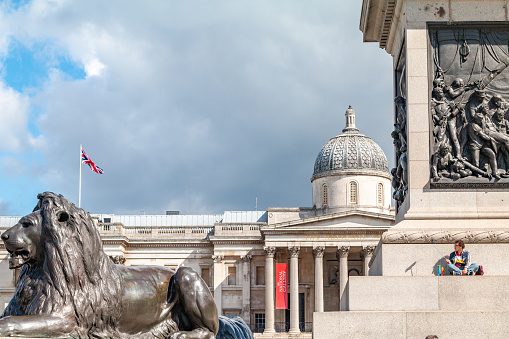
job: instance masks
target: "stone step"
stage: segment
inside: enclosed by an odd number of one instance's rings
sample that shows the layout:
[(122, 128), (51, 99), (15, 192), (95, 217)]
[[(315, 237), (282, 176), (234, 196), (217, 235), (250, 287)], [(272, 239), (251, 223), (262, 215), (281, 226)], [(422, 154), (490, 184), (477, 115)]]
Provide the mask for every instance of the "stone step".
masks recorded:
[(509, 338), (509, 332), (508, 311), (488, 311), (482, 312), (460, 310), (456, 311), (412, 311), (408, 312), (396, 311), (379, 312), (375, 311), (353, 311), (314, 313), (313, 318), (313, 338), (326, 339), (332, 339), (347, 338), (351, 339), (382, 338), (401, 339), (405, 338), (414, 339), (423, 339), (429, 335), (435, 335), (442, 339), (474, 339), (485, 338), (496, 339)]
[(416, 276), (412, 277), (400, 276), (371, 276), (361, 277), (351, 276), (347, 285), (348, 299), (348, 310), (353, 311), (455, 311), (459, 310), (480, 311), (509, 311), (509, 276)]

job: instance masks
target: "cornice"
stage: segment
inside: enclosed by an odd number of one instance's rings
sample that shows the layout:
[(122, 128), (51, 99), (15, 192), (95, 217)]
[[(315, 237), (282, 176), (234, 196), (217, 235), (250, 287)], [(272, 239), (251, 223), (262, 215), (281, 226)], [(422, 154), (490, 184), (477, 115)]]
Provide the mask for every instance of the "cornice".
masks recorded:
[(264, 240), (260, 239), (256, 240), (237, 240), (229, 239), (231, 240), (220, 239), (222, 240), (217, 240), (213, 242), (213, 245), (245, 245), (264, 244)]
[[(313, 236), (320, 235), (345, 235), (368, 234), (372, 234), (381, 235), (388, 230), (385, 228), (383, 229), (340, 229), (342, 230), (334, 229), (315, 229), (311, 230)], [(268, 236), (271, 235), (281, 235), (298, 234), (304, 236), (307, 234), (301, 230), (297, 229), (276, 229), (274, 230), (269, 230), (263, 233)]]
[(391, 174), (387, 172), (381, 170), (363, 169), (350, 169), (346, 170), (332, 170), (316, 174), (313, 175), (310, 180), (312, 182), (317, 179), (325, 177), (333, 177), (331, 176), (340, 177), (344, 177), (348, 176), (349, 177), (358, 175), (365, 176), (370, 176), (381, 177), (387, 179), (391, 179)]
[(243, 236), (237, 235), (239, 236), (212, 236), (210, 237), (210, 241), (211, 243), (215, 243), (219, 241), (242, 241), (247, 242), (245, 241), (251, 242), (251, 241), (255, 242), (258, 241), (263, 240), (262, 236)]

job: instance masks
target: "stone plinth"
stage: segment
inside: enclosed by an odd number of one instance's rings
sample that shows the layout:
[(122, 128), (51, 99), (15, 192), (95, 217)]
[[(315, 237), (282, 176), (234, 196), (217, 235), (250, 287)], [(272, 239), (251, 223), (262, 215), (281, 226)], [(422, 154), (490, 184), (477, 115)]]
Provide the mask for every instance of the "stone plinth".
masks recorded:
[[(457, 339), (504, 338), (509, 337), (509, 324), (506, 320), (509, 315), (509, 311), (488, 311), (484, 312), (458, 311), (439, 312), (435, 311), (415, 311), (411, 312), (397, 311), (375, 312), (351, 311), (349, 312), (336, 312), (314, 313), (313, 324), (313, 337), (323, 339), (334, 339), (347, 338), (352, 339), (381, 338), (402, 339), (406, 338), (417, 339), (422, 339), (431, 334), (436, 335), (440, 338)], [(472, 326), (457, 326), (453, 324), (468, 324)]]
[[(351, 277), (348, 284), (349, 312), (314, 312), (313, 334), (315, 338), (325, 339), (334, 338), (423, 338), (427, 335), (434, 334), (441, 338), (505, 338), (509, 336), (509, 325), (505, 319), (509, 314), (509, 291), (507, 287), (509, 283), (509, 276), (440, 276), (436, 277)], [(450, 326), (455, 323), (474, 324), (474, 326)]]
[(482, 312), (487, 311), (509, 311), (509, 288), (509, 276), (448, 276), (426, 277), (368, 277), (350, 277), (348, 289), (349, 299), (349, 311), (455, 311), (459, 309)]

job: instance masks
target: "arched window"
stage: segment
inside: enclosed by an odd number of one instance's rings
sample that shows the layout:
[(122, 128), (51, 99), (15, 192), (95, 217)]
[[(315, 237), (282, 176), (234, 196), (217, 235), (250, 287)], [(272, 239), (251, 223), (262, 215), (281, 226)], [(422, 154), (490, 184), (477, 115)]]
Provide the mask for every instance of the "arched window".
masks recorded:
[(349, 203), (352, 204), (357, 204), (358, 202), (358, 187), (357, 182), (353, 181), (352, 180), (349, 184)]
[(381, 206), (383, 206), (384, 202), (384, 196), (383, 192), (384, 188), (382, 183), (378, 183), (377, 188), (377, 204)]
[(328, 206), (328, 187), (326, 183), (325, 182), (322, 186), (322, 195), (323, 201), (322, 205), (324, 206)]

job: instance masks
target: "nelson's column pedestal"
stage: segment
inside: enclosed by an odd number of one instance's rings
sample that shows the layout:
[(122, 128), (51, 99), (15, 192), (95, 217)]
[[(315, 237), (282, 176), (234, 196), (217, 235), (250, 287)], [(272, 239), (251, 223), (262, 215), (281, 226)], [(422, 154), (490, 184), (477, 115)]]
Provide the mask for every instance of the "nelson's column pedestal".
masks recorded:
[[(373, 256), (368, 277), (350, 277), (348, 284), (348, 312), (314, 313), (314, 337), (319, 338), (423, 338), (431, 334), (444, 338), (509, 338), (509, 267), (506, 262), (509, 255), (509, 92), (509, 11), (507, 1), (457, 1), (363, 0), (360, 26), (365, 42), (377, 42), (393, 57), (394, 81), (394, 130), (395, 160), (392, 182), (396, 204), (396, 225), (383, 234)], [(449, 276), (437, 276), (437, 265), (448, 266), (442, 257), (452, 252), (454, 241), (462, 239), (474, 262), (483, 265), (486, 274), (482, 276)]]

